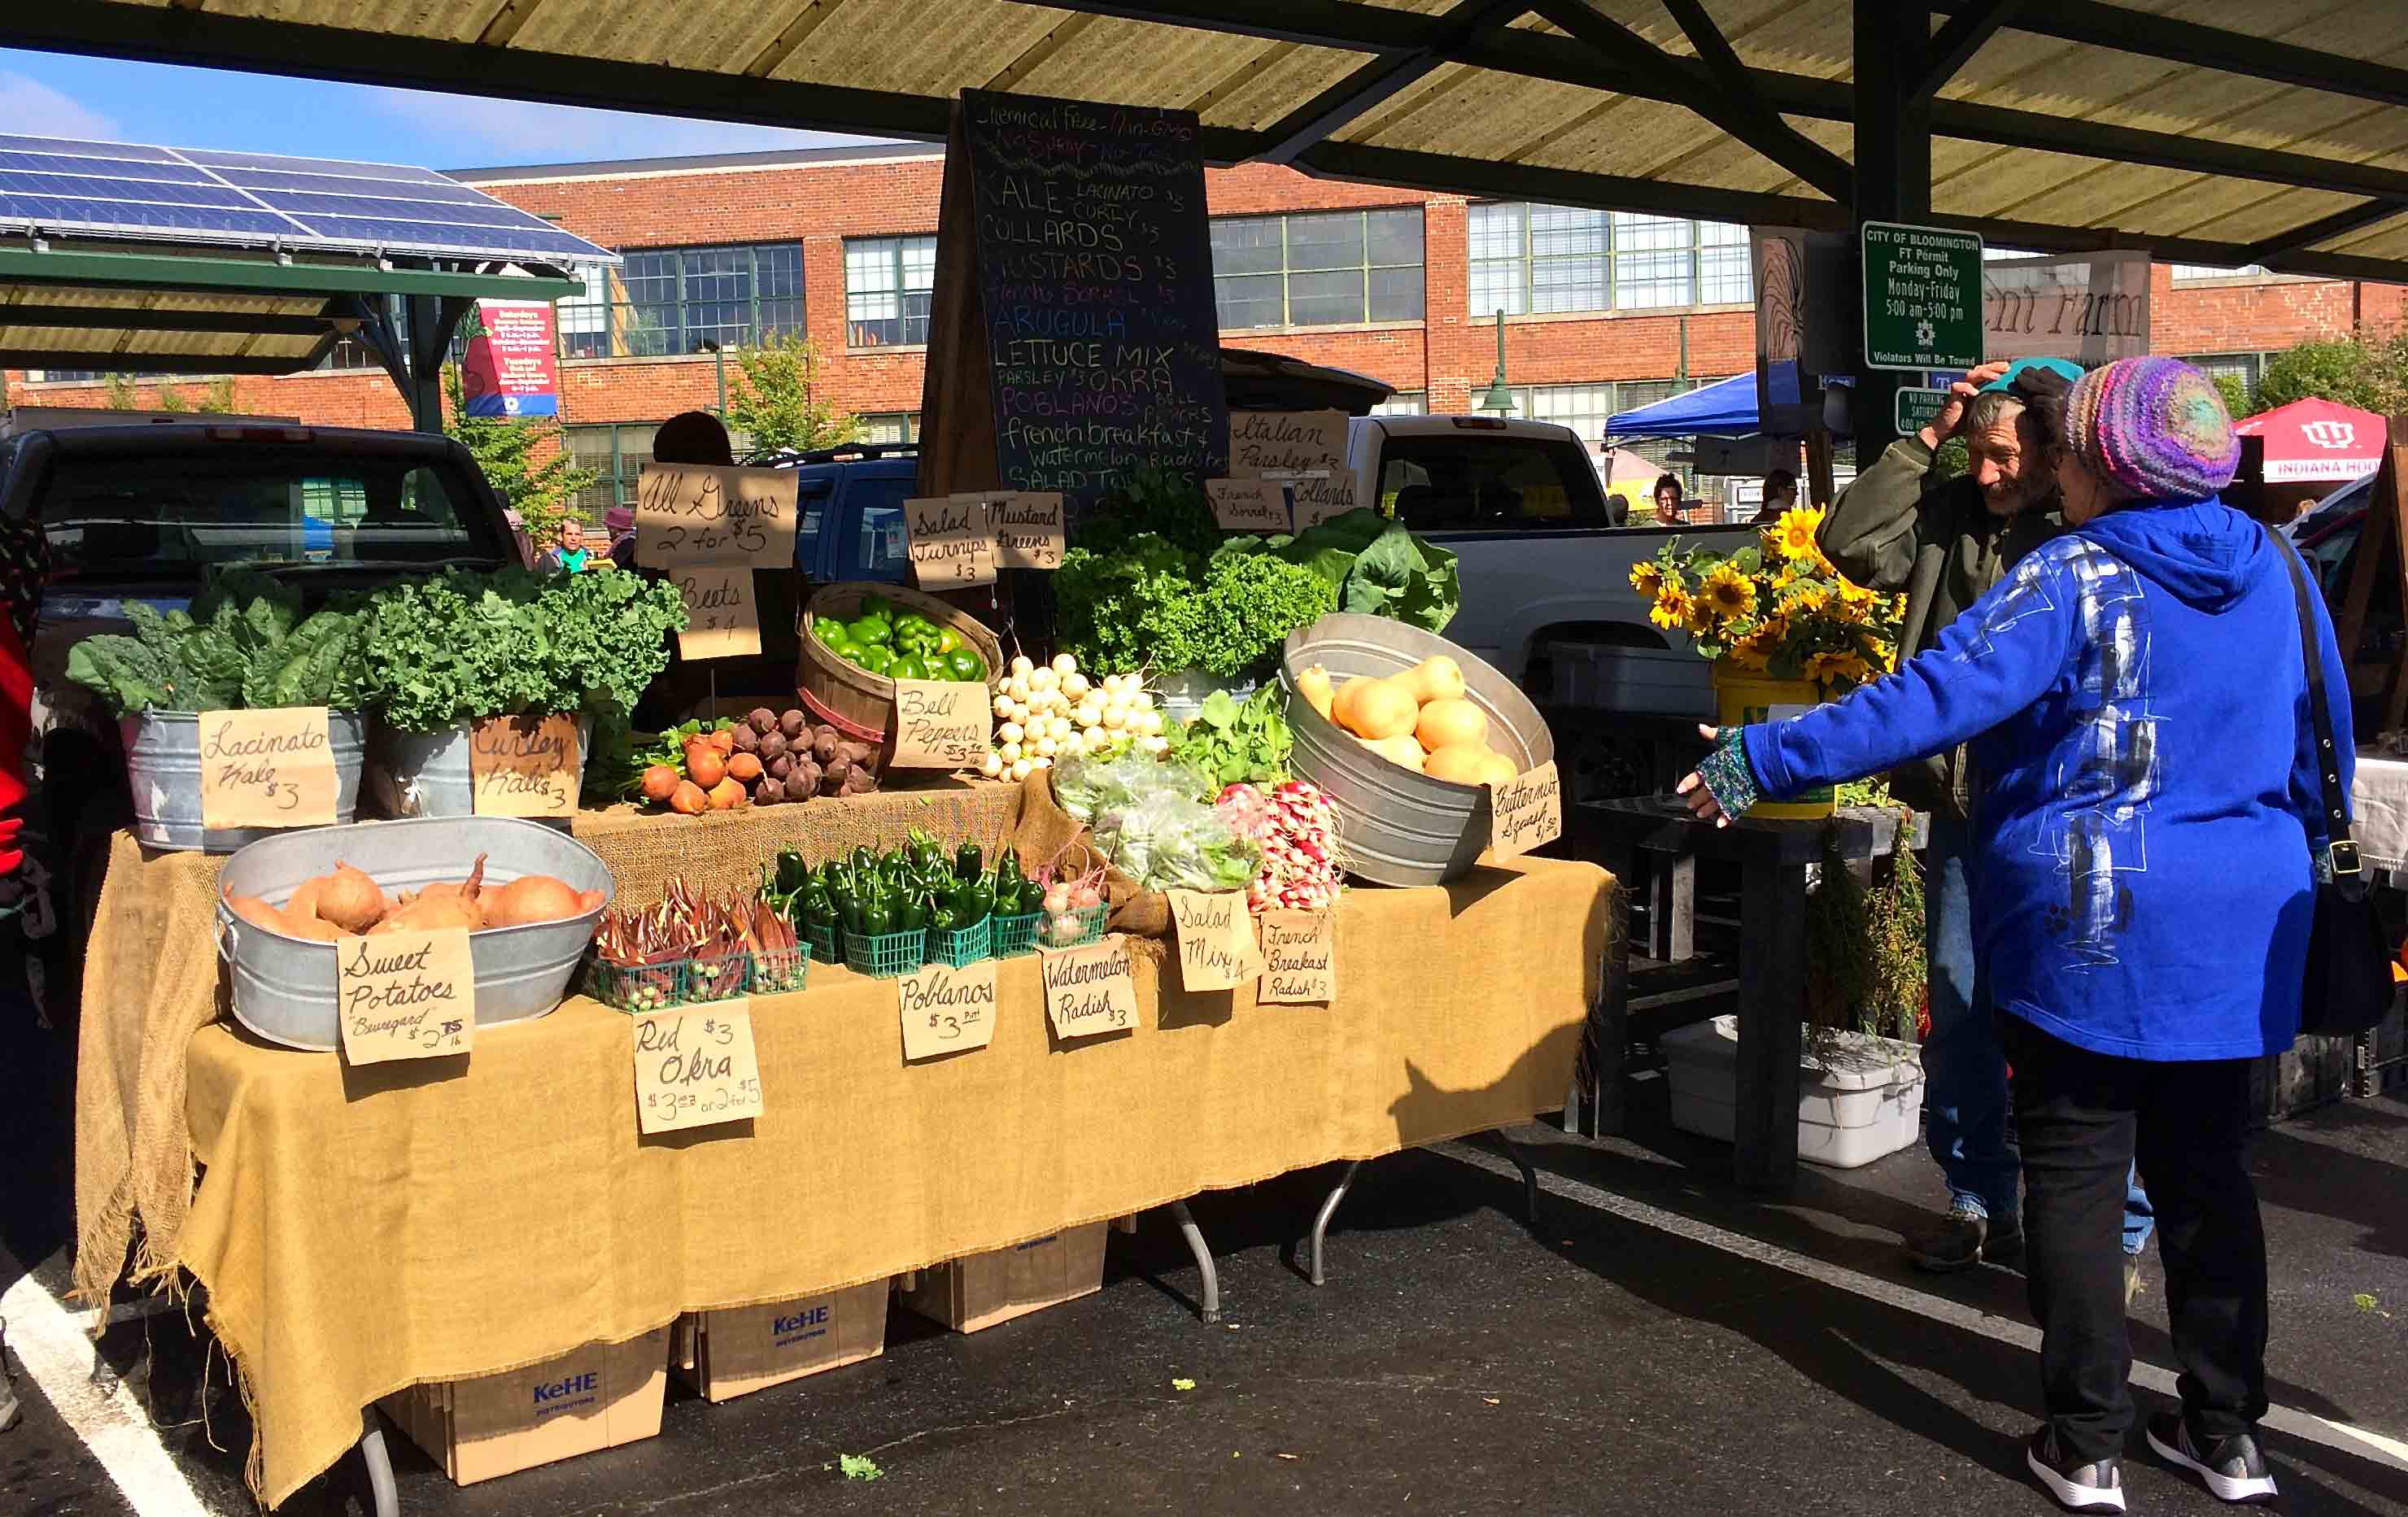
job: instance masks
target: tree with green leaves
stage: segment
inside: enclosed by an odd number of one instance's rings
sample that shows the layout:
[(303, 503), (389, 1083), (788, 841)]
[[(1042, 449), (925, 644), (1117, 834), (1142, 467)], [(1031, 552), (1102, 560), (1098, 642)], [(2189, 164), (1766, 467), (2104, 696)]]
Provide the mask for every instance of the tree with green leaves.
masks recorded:
[(2408, 331), (2382, 332), (2362, 328), (2344, 337), (2304, 341), (2267, 360), (2254, 396), (2258, 409), (2271, 409), (2304, 398), (2321, 398), (2389, 417), (2408, 406)]
[(459, 366), (447, 364), (442, 372), (447, 407), (446, 434), (466, 446), (505, 505), (520, 513), (532, 542), (547, 543), (563, 519), (576, 511), (576, 496), (597, 479), (595, 471), (580, 466), (566, 447), (564, 431), (555, 421), (535, 419), (474, 416), (468, 414)]
[(725, 420), (733, 429), (748, 434), (756, 451), (803, 451), (833, 447), (858, 437), (859, 421), (820, 394), (822, 361), (817, 346), (800, 333), (780, 332), (760, 347), (738, 350), (732, 353), (739, 372), (732, 378), (727, 395)]

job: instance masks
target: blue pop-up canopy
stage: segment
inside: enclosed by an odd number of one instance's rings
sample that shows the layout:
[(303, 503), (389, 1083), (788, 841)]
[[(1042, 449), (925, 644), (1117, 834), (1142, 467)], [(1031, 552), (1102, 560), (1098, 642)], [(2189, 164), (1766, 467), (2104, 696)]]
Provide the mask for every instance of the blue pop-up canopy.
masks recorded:
[(1758, 408), (1756, 375), (1751, 371), (1610, 417), (1606, 428), (1608, 437), (1745, 436), (1758, 431)]

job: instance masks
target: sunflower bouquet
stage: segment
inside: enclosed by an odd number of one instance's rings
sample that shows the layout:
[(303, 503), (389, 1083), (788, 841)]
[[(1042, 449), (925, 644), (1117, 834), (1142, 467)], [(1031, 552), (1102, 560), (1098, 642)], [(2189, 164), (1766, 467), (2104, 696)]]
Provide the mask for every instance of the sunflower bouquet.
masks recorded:
[(1688, 634), (1700, 655), (1776, 679), (1812, 680), (1828, 700), (1878, 679), (1894, 668), (1905, 597), (1868, 590), (1846, 580), (1825, 556), (1815, 539), (1825, 513), (1818, 507), (1792, 508), (1760, 533), (1760, 541), (1727, 554), (1698, 548), (1681, 553), (1677, 537), (1630, 572), (1633, 586), (1653, 601), (1649, 619), (1661, 629)]

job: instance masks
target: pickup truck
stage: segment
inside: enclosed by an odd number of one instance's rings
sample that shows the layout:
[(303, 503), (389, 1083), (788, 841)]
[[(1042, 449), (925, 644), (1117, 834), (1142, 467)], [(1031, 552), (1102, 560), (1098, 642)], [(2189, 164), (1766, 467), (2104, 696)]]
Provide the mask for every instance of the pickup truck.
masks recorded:
[(189, 604), (210, 565), (243, 562), (299, 586), (307, 602), (453, 565), (487, 572), (519, 560), (503, 505), (466, 449), (443, 436), (212, 420), (23, 428), (0, 440), (0, 513), (42, 522), (51, 568), (35, 639), (33, 793), (27, 819), (27, 931), (41, 949), (35, 971), (59, 980), (36, 1004), (72, 1008), (81, 945), (106, 866), (110, 835), (131, 818), (117, 723), (89, 693), (63, 679), (68, 649), (87, 635), (126, 631), (125, 604), (144, 600), (165, 612)]
[(1648, 605), (1629, 584), (1630, 569), (1677, 536), (1684, 545), (1736, 547), (1755, 529), (1744, 525), (1617, 525), (1618, 504), (1604, 496), (1584, 445), (1570, 429), (1552, 423), (1479, 416), (1364, 416), (1349, 422), (1349, 460), (1357, 503), (1377, 502), (1418, 534), (1457, 553), (1462, 605), (1445, 634), (1515, 680), (1547, 713), (1578, 797), (1652, 792), (1664, 782), (1666, 766), (1695, 749), (1693, 723), (1713, 710), (1708, 663), (1648, 623)]

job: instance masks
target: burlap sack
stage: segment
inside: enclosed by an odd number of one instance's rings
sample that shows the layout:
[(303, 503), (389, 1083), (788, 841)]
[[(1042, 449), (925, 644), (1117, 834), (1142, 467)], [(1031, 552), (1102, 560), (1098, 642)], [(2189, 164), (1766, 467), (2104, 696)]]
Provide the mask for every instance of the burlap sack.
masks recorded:
[(1110, 907), (1108, 930), (1157, 940), (1169, 937), (1172, 924), (1167, 895), (1142, 888), (1139, 882), (1115, 867), (1095, 848), (1092, 831), (1060, 809), (1053, 794), (1050, 769), (1032, 772), (1022, 783), (1020, 809), (1011, 841), (1032, 877), (1041, 866), (1053, 865), (1055, 877), (1082, 874), (1101, 865), (1105, 870), (1104, 894)]

